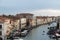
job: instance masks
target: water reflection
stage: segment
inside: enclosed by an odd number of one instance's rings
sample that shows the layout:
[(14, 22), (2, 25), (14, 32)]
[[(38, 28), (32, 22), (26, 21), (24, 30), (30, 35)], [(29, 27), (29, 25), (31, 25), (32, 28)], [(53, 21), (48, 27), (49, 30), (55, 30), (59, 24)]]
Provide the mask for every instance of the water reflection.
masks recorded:
[(48, 30), (50, 30), (47, 28), (51, 26), (49, 25), (44, 25), (42, 26), (41, 26), (32, 30), (31, 31), (27, 36), (22, 39), (27, 40), (54, 40), (50, 38), (49, 39), (49, 35), (47, 35)]

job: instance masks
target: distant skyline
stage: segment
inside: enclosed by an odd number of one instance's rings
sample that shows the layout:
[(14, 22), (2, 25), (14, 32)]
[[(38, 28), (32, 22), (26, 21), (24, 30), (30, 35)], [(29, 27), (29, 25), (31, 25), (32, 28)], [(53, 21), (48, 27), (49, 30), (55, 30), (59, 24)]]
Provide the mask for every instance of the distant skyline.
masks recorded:
[[(48, 14), (45, 12), (45, 14), (43, 14), (43, 15), (50, 15), (51, 11), (53, 11), (53, 13), (51, 15), (55, 15), (56, 16), (56, 13), (58, 12), (58, 14), (57, 15), (60, 15), (60, 12), (59, 11), (60, 11), (60, 0), (0, 0), (0, 14), (13, 14), (14, 15), (14, 13), (16, 14), (16, 13), (20, 13), (20, 12), (32, 12), (33, 14), (36, 14), (36, 13), (34, 13), (34, 11), (38, 11), (39, 10), (41, 11), (41, 10), (46, 10), (46, 11), (51, 10), (50, 12), (48, 12), (49, 14)], [(42, 13), (40, 12), (41, 15), (42, 15)], [(54, 12), (54, 11), (56, 11), (56, 12)], [(53, 11), (53, 10), (55, 10)], [(47, 9), (47, 10), (46, 10)], [(38, 13), (39, 14), (39, 13)], [(54, 14), (55, 13), (55, 14)]]

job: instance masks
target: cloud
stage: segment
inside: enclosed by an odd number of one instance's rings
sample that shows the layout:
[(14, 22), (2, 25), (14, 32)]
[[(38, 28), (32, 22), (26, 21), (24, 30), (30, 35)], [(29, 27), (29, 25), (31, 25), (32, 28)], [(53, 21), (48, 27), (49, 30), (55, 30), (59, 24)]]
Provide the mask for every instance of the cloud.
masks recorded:
[(60, 10), (52, 9), (39, 9), (41, 10), (36, 10), (29, 13), (32, 13), (36, 15), (34, 16), (60, 16)]

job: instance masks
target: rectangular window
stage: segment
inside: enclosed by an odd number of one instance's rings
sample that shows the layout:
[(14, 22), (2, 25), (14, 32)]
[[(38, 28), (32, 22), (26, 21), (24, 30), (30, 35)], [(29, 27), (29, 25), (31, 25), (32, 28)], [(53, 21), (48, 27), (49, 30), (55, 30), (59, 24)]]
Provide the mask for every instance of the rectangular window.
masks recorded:
[(0, 29), (2, 29), (2, 25), (0, 25)]
[(2, 31), (0, 31), (0, 35), (2, 35)]

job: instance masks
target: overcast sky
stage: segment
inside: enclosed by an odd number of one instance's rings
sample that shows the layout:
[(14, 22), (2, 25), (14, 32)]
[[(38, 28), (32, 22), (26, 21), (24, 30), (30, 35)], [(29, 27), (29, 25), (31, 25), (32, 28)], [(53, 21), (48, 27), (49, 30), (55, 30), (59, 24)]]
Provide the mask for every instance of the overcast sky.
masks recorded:
[[(48, 13), (51, 13), (51, 11), (56, 11), (56, 13), (54, 12), (53, 13), (55, 13), (56, 16), (57, 11), (59, 13), (60, 10), (60, 0), (0, 0), (0, 14), (13, 14), (14, 12), (15, 14), (19, 12), (33, 12), (35, 15), (38, 11), (41, 11), (41, 10), (47, 10), (44, 12), (47, 16), (46, 11), (48, 11), (49, 10), (49, 12)], [(37, 12), (35, 13), (36, 10)], [(41, 14), (41, 12), (39, 12)], [(47, 14), (50, 15), (50, 14)], [(43, 11), (42, 11), (43, 12)], [(52, 15), (52, 14), (51, 14)], [(54, 15), (54, 14), (53, 15)]]

